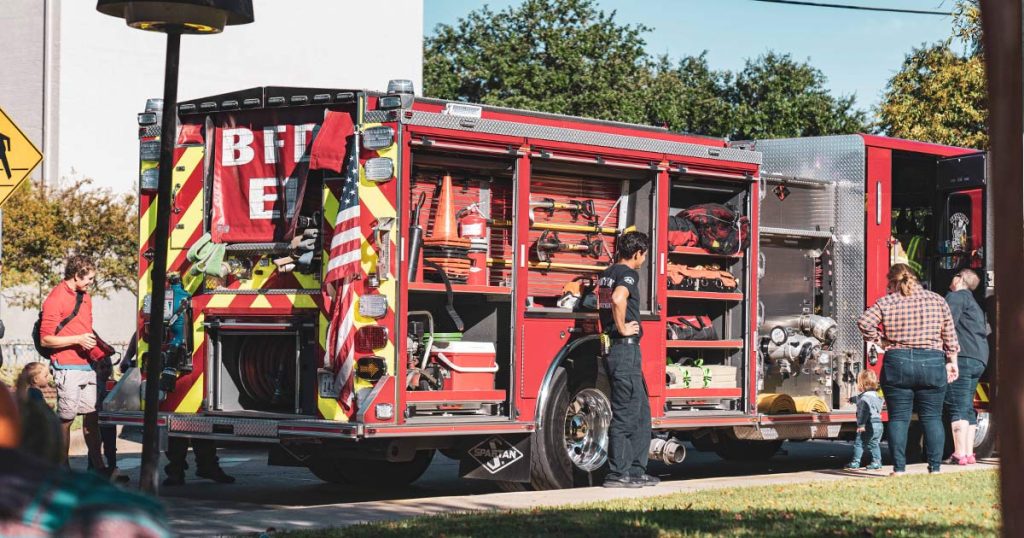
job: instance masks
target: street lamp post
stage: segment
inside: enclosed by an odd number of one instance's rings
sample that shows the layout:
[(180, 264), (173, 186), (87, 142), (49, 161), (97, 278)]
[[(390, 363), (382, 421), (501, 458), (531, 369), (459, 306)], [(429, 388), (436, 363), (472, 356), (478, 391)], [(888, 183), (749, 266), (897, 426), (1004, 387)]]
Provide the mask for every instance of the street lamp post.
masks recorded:
[(139, 487), (146, 493), (157, 494), (158, 488), (159, 440), (157, 425), (159, 401), (159, 378), (162, 367), (163, 327), (168, 245), (173, 157), (177, 123), (177, 90), (180, 38), (182, 34), (201, 34), (220, 33), (225, 25), (244, 24), (254, 21), (252, 0), (98, 0), (97, 10), (105, 14), (126, 19), (127, 25), (139, 29), (167, 33), (162, 123), (160, 141), (159, 181), (158, 188), (154, 254), (151, 264), (151, 329), (148, 336), (149, 352), (145, 370), (146, 379), (142, 460)]

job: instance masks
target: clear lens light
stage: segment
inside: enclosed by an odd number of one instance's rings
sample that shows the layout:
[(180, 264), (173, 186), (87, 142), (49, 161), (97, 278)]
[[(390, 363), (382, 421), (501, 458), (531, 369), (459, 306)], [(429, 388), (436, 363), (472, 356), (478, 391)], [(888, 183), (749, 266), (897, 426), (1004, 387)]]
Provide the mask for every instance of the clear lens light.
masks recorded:
[(393, 418), (393, 408), (392, 404), (386, 403), (380, 403), (375, 405), (375, 414), (377, 419), (381, 420), (385, 420)]
[(383, 157), (380, 157), (367, 160), (364, 166), (366, 178), (371, 181), (380, 182), (387, 181), (393, 178), (394, 174), (394, 166), (393, 161), (389, 158)]
[(362, 133), (362, 144), (363, 148), (373, 150), (385, 148), (393, 144), (394, 138), (394, 129), (387, 126), (371, 127)]

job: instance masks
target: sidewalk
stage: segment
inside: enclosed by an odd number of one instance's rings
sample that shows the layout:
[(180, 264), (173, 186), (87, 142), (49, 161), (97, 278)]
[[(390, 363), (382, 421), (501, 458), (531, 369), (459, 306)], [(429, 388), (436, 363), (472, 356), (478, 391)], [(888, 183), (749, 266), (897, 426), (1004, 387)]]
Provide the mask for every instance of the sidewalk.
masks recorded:
[[(417, 516), (477, 511), (527, 509), (536, 507), (567, 506), (608, 500), (651, 497), (671, 494), (739, 487), (880, 478), (887, 475), (890, 467), (879, 471), (848, 472), (834, 469), (779, 474), (669, 481), (652, 488), (632, 489), (581, 488), (570, 490), (472, 495), (333, 504), (308, 507), (283, 507), (271, 509), (249, 509), (237, 506), (231, 508), (206, 502), (177, 499), (168, 508), (173, 528), (181, 535), (205, 535), (259, 533), (271, 528), (282, 530), (314, 529), (328, 527), (339, 527), (368, 522), (403, 519)], [(944, 466), (943, 472), (967, 472), (996, 469), (998, 460), (987, 460), (971, 467)], [(926, 464), (908, 465), (908, 474), (926, 474)]]

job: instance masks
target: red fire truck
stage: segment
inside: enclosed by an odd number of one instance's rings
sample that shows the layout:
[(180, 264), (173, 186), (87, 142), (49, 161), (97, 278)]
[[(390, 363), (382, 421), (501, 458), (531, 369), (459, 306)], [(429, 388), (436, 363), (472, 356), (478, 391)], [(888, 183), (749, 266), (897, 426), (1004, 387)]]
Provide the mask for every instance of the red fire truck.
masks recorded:
[[(684, 440), (728, 458), (769, 458), (786, 439), (837, 438), (854, 430), (850, 380), (866, 362), (851, 316), (877, 295), (895, 237), (890, 212), (917, 208), (918, 194), (949, 168), (943, 158), (963, 156), (969, 151), (865, 136), (736, 144), (649, 127), (414, 97), (410, 84), (397, 80), (384, 92), (264, 86), (181, 103), (174, 165), (166, 319), (161, 324), (147, 316), (155, 218), (158, 105), (140, 115), (139, 357), (161, 363), (160, 428), (165, 435), (267, 443), (270, 464), (304, 466), (326, 482), (381, 485), (409, 483), (425, 471), (436, 451), (459, 460), (462, 476), (499, 481), (507, 489), (547, 489), (599, 483), (606, 464), (610, 407), (596, 312), (588, 308), (595, 277), (610, 263), (616, 235), (629, 228), (649, 233), (654, 243), (641, 274), (644, 373), (656, 432), (650, 455), (669, 464), (685, 457)], [(932, 283), (948, 277), (945, 260), (973, 264), (984, 220), (972, 205), (984, 178), (956, 173), (946, 186), (963, 194), (930, 194), (932, 216), (948, 208), (969, 212), (967, 239), (927, 263)], [(749, 239), (728, 251), (679, 239), (679, 215), (709, 204), (728, 209)], [(141, 368), (124, 376), (105, 403), (104, 422), (141, 425)], [(165, 350), (148, 350), (144, 337), (154, 329), (168, 334)]]

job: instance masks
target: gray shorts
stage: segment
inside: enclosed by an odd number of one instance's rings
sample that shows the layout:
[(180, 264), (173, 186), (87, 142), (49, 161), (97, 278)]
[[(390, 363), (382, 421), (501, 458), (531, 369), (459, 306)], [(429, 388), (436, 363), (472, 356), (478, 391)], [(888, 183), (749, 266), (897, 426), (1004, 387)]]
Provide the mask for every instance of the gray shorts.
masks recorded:
[(54, 369), (54, 377), (57, 389), (57, 413), (62, 421), (72, 421), (76, 416), (95, 412), (97, 398), (96, 373), (92, 370), (76, 370)]

